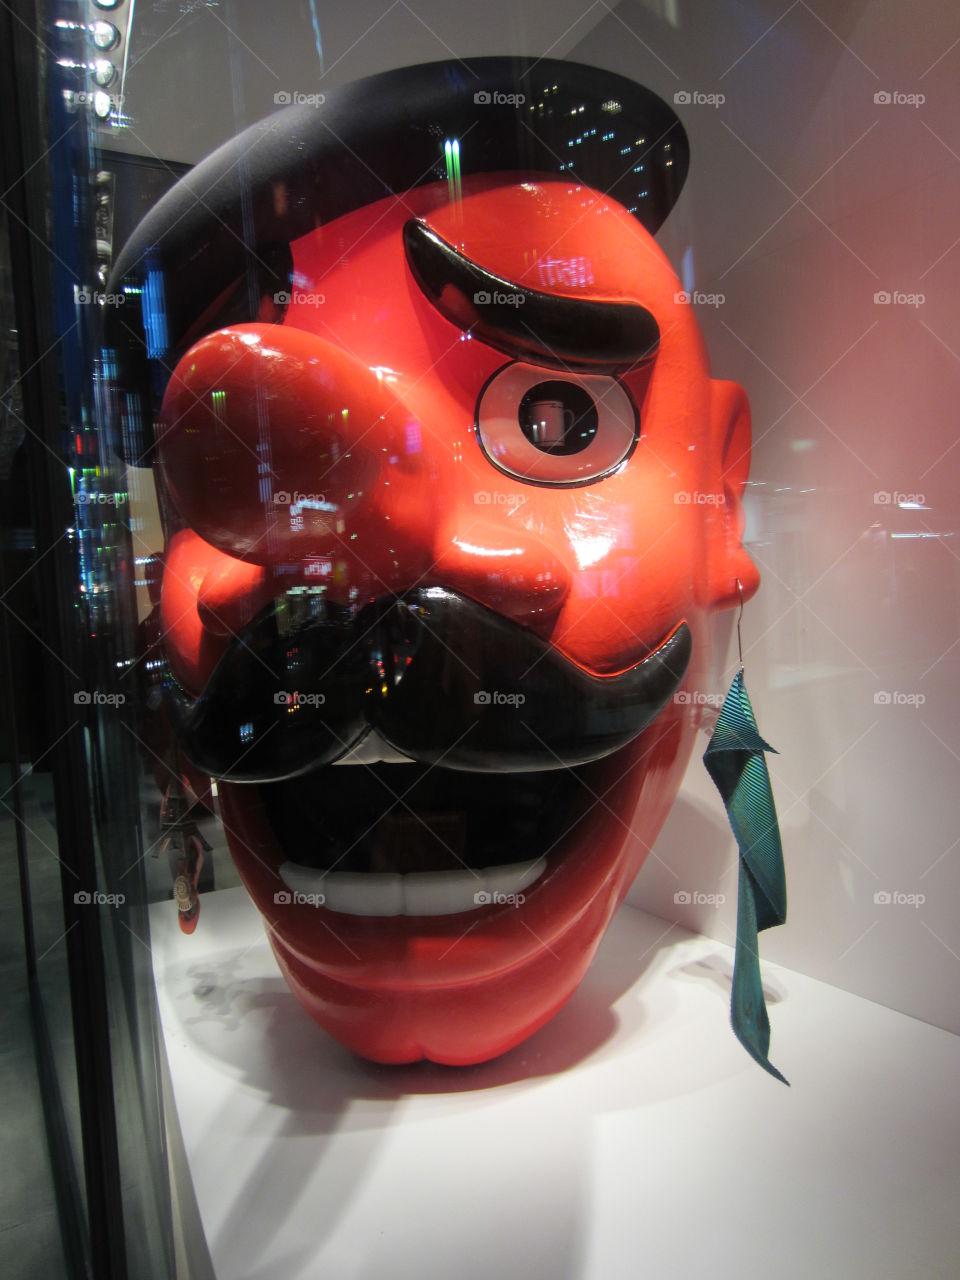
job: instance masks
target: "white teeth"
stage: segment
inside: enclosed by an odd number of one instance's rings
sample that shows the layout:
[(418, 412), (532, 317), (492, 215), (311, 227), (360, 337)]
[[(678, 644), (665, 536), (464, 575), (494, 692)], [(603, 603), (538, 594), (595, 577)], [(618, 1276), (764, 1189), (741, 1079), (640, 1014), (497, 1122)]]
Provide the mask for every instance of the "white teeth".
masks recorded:
[(488, 904), (519, 903), (525, 890), (537, 880), (547, 867), (546, 857), (483, 869), (433, 872), (389, 873), (357, 873), (316, 870), (287, 860), (279, 868), (280, 876), (295, 898), (344, 914), (370, 917), (415, 916), (439, 916), (477, 910)]
[[(402, 914), (404, 901), (402, 878), (399, 874), (377, 873), (373, 876), (376, 884), (368, 889), (364, 882), (368, 878), (362, 873), (341, 872), (328, 874), (323, 883), (312, 891), (324, 895), (324, 904), (331, 910), (347, 914), (359, 914), (351, 908), (368, 891), (376, 908), (371, 914), (390, 916)], [(298, 878), (314, 875), (310, 871), (287, 862), (286, 867), (296, 870)], [(284, 875), (289, 887), (294, 887)]]

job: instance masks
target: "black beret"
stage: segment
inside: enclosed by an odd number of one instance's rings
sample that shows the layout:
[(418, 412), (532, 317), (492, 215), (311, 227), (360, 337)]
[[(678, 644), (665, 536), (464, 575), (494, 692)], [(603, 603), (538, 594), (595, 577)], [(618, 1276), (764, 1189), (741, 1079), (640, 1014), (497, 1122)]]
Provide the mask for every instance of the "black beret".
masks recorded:
[(654, 234), (679, 196), (690, 159), (686, 133), (671, 107), (650, 90), (612, 72), (559, 60), (494, 57), (436, 62), (392, 70), (315, 95), (316, 102), (284, 107), (220, 147), (178, 182), (143, 219), (117, 257), (109, 289), (143, 281), (147, 265), (162, 272), (166, 329), (173, 349), (206, 308), (255, 264), (260, 275), (266, 263), (279, 287), (284, 287), (277, 257), (291, 241), (344, 214), (395, 193), (447, 178), (455, 142), (460, 176), (502, 171), (569, 175), (617, 200)]

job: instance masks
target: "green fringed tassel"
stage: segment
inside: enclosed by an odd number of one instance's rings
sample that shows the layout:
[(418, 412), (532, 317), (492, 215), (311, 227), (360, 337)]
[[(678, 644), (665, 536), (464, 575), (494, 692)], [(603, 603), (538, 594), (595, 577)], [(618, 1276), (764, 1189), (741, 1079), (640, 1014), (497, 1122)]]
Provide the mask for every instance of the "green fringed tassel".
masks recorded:
[(731, 1020), (734, 1033), (747, 1052), (768, 1072), (786, 1085), (790, 1082), (769, 1062), (770, 1025), (762, 988), (758, 949), (758, 932), (786, 921), (786, 884), (781, 840), (764, 752), (777, 752), (760, 736), (740, 668), (730, 688), (702, 761), (721, 794), (739, 849), (739, 869), (737, 931), (731, 1005)]

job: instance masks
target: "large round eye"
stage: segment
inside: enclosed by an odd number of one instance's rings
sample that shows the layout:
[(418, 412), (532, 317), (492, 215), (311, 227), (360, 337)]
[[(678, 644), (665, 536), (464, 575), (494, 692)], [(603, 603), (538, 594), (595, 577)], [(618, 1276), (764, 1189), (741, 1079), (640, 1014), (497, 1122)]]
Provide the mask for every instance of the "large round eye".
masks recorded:
[(637, 411), (623, 386), (610, 376), (548, 373), (544, 368), (517, 361), (502, 368), (485, 386), (478, 401), (476, 425), (479, 442), (490, 461), (503, 471), (524, 481), (549, 485), (587, 484), (609, 473), (630, 455), (638, 435)]

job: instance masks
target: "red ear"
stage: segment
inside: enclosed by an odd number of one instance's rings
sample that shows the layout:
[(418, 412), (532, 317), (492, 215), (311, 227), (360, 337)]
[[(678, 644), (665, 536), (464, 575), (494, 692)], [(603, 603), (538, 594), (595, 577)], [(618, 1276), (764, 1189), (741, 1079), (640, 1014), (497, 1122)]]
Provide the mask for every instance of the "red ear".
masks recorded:
[(751, 448), (751, 418), (748, 400), (742, 388), (734, 382), (714, 380), (711, 384), (710, 438), (714, 456), (719, 455), (719, 466), (723, 484), (724, 502), (719, 509), (720, 525), (717, 536), (710, 538), (708, 551), (707, 606), (715, 610), (736, 606), (741, 598), (737, 580), (742, 584), (742, 599), (748, 600), (759, 587), (759, 571), (741, 544), (744, 522), (742, 499), (749, 473)]

